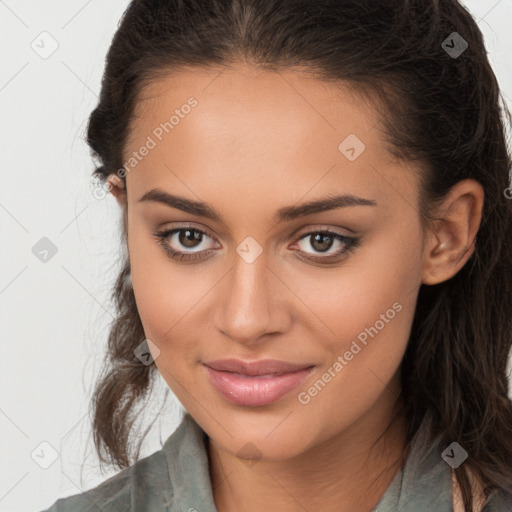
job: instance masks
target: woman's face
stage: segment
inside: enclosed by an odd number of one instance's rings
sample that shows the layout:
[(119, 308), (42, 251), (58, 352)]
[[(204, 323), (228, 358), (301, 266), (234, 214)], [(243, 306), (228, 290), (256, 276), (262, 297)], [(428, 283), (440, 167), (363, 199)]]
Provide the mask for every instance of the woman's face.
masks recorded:
[[(399, 366), (409, 338), (418, 289), (423, 279), (423, 233), (418, 215), (419, 193), (416, 167), (395, 160), (384, 150), (377, 111), (346, 89), (329, 86), (298, 71), (269, 72), (242, 66), (228, 70), (185, 70), (147, 86), (134, 117), (124, 155), (127, 166), (128, 243), (134, 292), (147, 339), (151, 341), (157, 367), (176, 396), (205, 431), (224, 450), (244, 457), (248, 445), (259, 458), (289, 459), (339, 434), (358, 435), (387, 419), (399, 389)], [(280, 377), (247, 377), (208, 370), (205, 363), (232, 358), (248, 361), (274, 359), (314, 370)], [(347, 194), (362, 199), (350, 202), (334, 199), (327, 207), (307, 208), (315, 203)], [(210, 372), (227, 386), (222, 393), (212, 382)], [(155, 233), (174, 229), (182, 229), (161, 239)], [(162, 199), (174, 195), (173, 207)], [(165, 249), (183, 254), (170, 256)]]

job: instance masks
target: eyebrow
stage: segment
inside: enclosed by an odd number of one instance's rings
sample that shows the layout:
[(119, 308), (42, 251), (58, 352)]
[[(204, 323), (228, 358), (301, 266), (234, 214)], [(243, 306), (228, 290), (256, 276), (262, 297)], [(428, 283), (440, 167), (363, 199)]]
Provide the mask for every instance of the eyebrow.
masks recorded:
[[(363, 198), (350, 194), (343, 194), (336, 196), (328, 196), (319, 200), (312, 201), (296, 206), (294, 205), (280, 208), (275, 214), (273, 219), (275, 223), (288, 221), (316, 213), (339, 208), (358, 206), (377, 206), (376, 200)], [(212, 206), (207, 203), (192, 200), (176, 195), (170, 194), (160, 189), (156, 188), (145, 193), (139, 200), (139, 202), (151, 202), (158, 203), (181, 210), (185, 212), (223, 223), (225, 223), (221, 215)]]

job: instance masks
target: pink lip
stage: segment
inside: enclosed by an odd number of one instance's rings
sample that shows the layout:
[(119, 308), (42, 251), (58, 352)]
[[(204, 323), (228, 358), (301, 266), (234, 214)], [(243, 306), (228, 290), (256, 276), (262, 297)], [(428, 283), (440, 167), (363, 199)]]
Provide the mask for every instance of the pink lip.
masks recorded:
[(209, 361), (202, 363), (215, 370), (228, 371), (250, 376), (263, 375), (274, 373), (286, 373), (293, 372), (313, 366), (312, 364), (292, 363), (284, 361), (268, 359), (253, 361), (245, 361), (237, 359), (223, 359), (219, 360)]
[(312, 365), (296, 364), (273, 360), (264, 360), (253, 362), (246, 362), (233, 359), (228, 360), (221, 360), (204, 363), (210, 382), (226, 399), (238, 405), (251, 406), (263, 406), (276, 401), (296, 387), (317, 368)]

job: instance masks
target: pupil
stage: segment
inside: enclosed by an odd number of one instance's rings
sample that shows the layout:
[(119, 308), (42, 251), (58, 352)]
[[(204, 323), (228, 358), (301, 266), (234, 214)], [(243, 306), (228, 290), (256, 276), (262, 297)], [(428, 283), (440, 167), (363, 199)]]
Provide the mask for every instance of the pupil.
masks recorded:
[[(194, 243), (201, 240), (201, 233), (198, 232), (194, 230), (181, 230), (179, 236), (179, 241), (183, 246), (188, 247), (195, 247)], [(185, 234), (184, 236), (182, 235)]]
[[(314, 243), (312, 243), (313, 247), (318, 250), (322, 252), (328, 250), (332, 245), (332, 239), (331, 235), (318, 233), (314, 235), (313, 234), (314, 239)], [(316, 248), (315, 245), (316, 242), (321, 242), (320, 248)], [(329, 242), (326, 247), (325, 243), (326, 241), (330, 241)]]

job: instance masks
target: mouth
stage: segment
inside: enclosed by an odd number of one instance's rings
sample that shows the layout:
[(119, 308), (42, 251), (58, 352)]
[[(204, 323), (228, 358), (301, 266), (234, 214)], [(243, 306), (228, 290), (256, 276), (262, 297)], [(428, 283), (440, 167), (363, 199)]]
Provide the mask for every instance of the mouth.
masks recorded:
[[(223, 398), (237, 405), (252, 407), (264, 406), (275, 402), (289, 393), (298, 386), (317, 369), (315, 365), (303, 366), (297, 369), (296, 365), (291, 365), (287, 363), (277, 362), (267, 362), (257, 367), (247, 368), (242, 371), (232, 371), (225, 369), (212, 368), (209, 363), (203, 363), (210, 383)], [(282, 371), (283, 363), (289, 367), (294, 366), (296, 368), (289, 371)], [(275, 370), (277, 366), (281, 366), (280, 371), (269, 371), (270, 365)], [(222, 366), (219, 362), (218, 366)]]
[(237, 359), (223, 359), (212, 361), (204, 362), (205, 365), (217, 371), (226, 371), (248, 376), (276, 375), (290, 373), (315, 366), (310, 363), (295, 363), (278, 360), (267, 359), (252, 361), (245, 361)]

